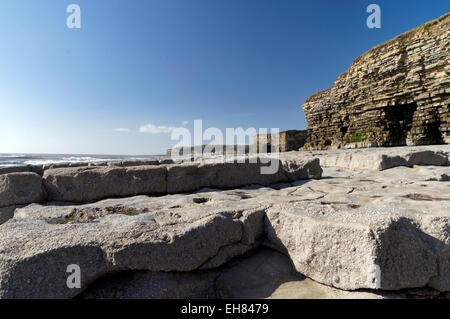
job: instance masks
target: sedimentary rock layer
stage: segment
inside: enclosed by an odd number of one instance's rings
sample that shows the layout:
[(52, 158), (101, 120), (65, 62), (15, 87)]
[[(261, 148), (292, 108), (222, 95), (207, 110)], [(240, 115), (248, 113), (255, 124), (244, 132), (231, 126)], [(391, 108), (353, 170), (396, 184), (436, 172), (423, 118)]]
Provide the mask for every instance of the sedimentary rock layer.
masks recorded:
[(311, 152), (311, 155), (320, 159), (321, 166), (356, 170), (384, 170), (400, 166), (412, 167), (415, 165), (423, 165), (446, 166), (450, 165), (450, 145), (440, 145), (438, 146), (406, 147), (386, 148), (373, 148), (350, 150), (338, 150), (316, 151)]
[[(186, 299), (205, 298), (250, 299), (273, 298), (305, 298), (309, 299), (314, 298), (326, 299), (333, 298), (358, 298), (380, 299), (384, 297), (392, 297), (378, 292), (349, 292), (322, 285), (296, 273), (288, 257), (273, 250), (265, 248), (261, 248), (247, 256), (234, 260), (221, 270), (201, 271), (186, 273), (175, 272), (167, 273), (144, 271), (128, 271), (107, 276), (89, 286), (87, 290), (82, 293), (80, 297), (85, 299), (140, 298), (181, 298)], [(404, 294), (390, 294), (397, 298), (406, 296)]]
[(44, 198), (44, 194), (42, 186), (42, 179), (37, 173), (23, 172), (21, 173), (13, 173), (0, 175), (0, 207), (25, 204), (42, 201)]
[(155, 165), (159, 165), (172, 164), (175, 162), (170, 159), (166, 158), (159, 159), (127, 160), (100, 161), (90, 162), (67, 162), (30, 165), (32, 164), (24, 164), (13, 166), (8, 166), (0, 167), (0, 175), (9, 173), (18, 172), (33, 172), (42, 175), (45, 170), (57, 168), (78, 167), (125, 167), (134, 166)]
[(283, 152), (296, 151), (303, 147), (307, 139), (307, 130), (290, 130), (274, 134), (259, 134), (254, 136), (252, 148), (254, 152), (269, 152), (276, 151)]
[[(241, 244), (251, 249), (257, 238), (253, 237), (262, 235), (262, 221), (263, 211), (253, 205), (226, 205), (221, 208), (205, 210), (193, 207), (189, 210), (176, 212), (170, 209), (150, 211), (125, 204), (114, 209), (99, 205), (96, 210), (88, 207), (82, 208), (81, 214), (62, 208), (63, 215), (50, 219), (20, 219), (11, 221), (1, 226), (0, 252), (0, 298), (64, 298), (76, 295), (81, 290), (69, 288), (66, 283), (68, 265), (77, 264), (82, 270), (82, 287), (85, 288), (91, 282), (108, 273), (122, 270), (181, 271), (186, 272), (196, 270), (215, 257), (221, 255), (221, 249), (232, 245)], [(89, 221), (85, 216), (94, 215), (101, 209), (105, 210), (103, 217)], [(152, 202), (144, 199), (140, 202), (147, 206)], [(224, 257), (223, 262), (229, 261)]]
[(305, 149), (320, 149), (352, 147), (414, 145), (450, 143), (450, 58), (450, 13), (401, 35), (372, 49), (355, 60), (347, 71), (340, 75), (331, 88), (314, 94), (305, 101), (303, 108), (308, 124), (308, 138)]
[[(294, 156), (287, 154), (281, 154), (279, 158), (274, 158), (271, 162), (268, 156), (260, 160), (257, 156), (251, 157), (223, 158), (223, 157), (202, 161), (162, 165), (151, 165), (129, 166), (137, 163), (124, 163), (120, 166), (92, 166), (49, 168), (43, 171), (42, 176), (31, 172), (12, 173), (0, 174), (0, 207), (27, 204), (42, 201), (89, 202), (114, 197), (123, 197), (144, 194), (162, 194), (195, 191), (203, 187), (211, 187), (223, 189), (234, 188), (254, 184), (267, 185), (301, 179), (320, 178), (322, 171), (319, 160), (310, 156)], [(272, 166), (274, 171), (263, 172)]]
[[(91, 166), (51, 168), (43, 171), (43, 176), (31, 172), (11, 173), (15, 168), (10, 168), (9, 173), (0, 174), (0, 207), (5, 207), (43, 201), (88, 202), (113, 197), (121, 197), (145, 194), (169, 194), (195, 191), (205, 187), (228, 189), (254, 184), (267, 185), (304, 179), (321, 178), (321, 166), (346, 169), (382, 170), (400, 166), (428, 165), (449, 166), (450, 145), (432, 146), (393, 148), (379, 148), (359, 150), (346, 150), (280, 153), (279, 158), (274, 162), (275, 172), (261, 175), (261, 169), (270, 165), (270, 163), (262, 162), (251, 163), (247, 157), (226, 159), (220, 156), (189, 162), (170, 164), (129, 166), (148, 162), (125, 162), (119, 166)], [(260, 159), (268, 159), (271, 155), (260, 155)], [(0, 211), (0, 216), (9, 216)]]
[[(352, 212), (327, 208), (320, 205), (305, 206), (301, 204), (275, 206), (268, 211), (266, 229), (269, 241), (275, 244), (280, 250), (288, 253), (298, 271), (306, 276), (324, 284), (347, 290), (366, 288), (389, 290), (428, 286), (445, 291), (450, 290), (449, 271), (449, 237), (445, 230), (450, 224), (450, 216), (429, 216), (421, 218), (415, 216), (409, 217), (407, 211), (390, 207), (375, 207)], [(381, 276), (377, 278), (377, 270)]]
[(161, 166), (139, 166), (137, 167), (118, 168), (98, 167), (62, 168), (50, 169), (45, 171), (43, 177), (43, 183), (48, 195), (48, 199), (52, 201), (86, 202), (111, 197), (122, 197), (143, 194), (164, 194), (166, 191), (166, 168)]

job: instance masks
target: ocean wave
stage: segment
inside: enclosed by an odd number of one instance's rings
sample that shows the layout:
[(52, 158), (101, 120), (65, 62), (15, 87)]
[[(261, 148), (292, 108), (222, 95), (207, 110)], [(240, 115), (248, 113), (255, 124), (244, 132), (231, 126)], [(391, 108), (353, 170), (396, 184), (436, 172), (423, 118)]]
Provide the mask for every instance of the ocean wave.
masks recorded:
[(103, 161), (114, 160), (112, 159), (108, 159), (89, 157), (64, 157), (60, 160), (62, 161), (69, 162), (88, 162)]
[(24, 163), (23, 161), (0, 161), (0, 166), (13, 166), (20, 165)]
[(26, 155), (22, 154), (0, 154), (0, 158), (22, 158), (27, 157)]
[(60, 160), (27, 160), (23, 162), (23, 164), (28, 165), (39, 165), (52, 164), (65, 163), (70, 161)]
[[(44, 165), (49, 164), (68, 163), (91, 162), (95, 162), (108, 160), (110, 159), (103, 159), (91, 157), (62, 157), (64, 158), (42, 159), (35, 159), (25, 158), (22, 160), (6, 160), (8, 159), (2, 160), (0, 157), (0, 166), (6, 166), (27, 165)], [(7, 157), (2, 156), (3, 158)]]
[(23, 165), (38, 165), (55, 164), (64, 163), (97, 162), (104, 161), (127, 160), (147, 159), (150, 157), (133, 157), (129, 156), (119, 157), (121, 156), (114, 157), (102, 156), (98, 157), (88, 156), (66, 156), (62, 155), (58, 156), (46, 155), (12, 155), (9, 154), (5, 155), (0, 155), (0, 167)]

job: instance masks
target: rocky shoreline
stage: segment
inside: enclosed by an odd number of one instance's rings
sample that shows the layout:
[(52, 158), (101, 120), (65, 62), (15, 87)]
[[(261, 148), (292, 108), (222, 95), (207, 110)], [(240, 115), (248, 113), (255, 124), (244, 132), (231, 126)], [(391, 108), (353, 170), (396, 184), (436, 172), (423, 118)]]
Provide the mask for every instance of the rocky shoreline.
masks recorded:
[[(0, 298), (201, 298), (299, 298), (310, 296), (317, 298), (370, 298), (447, 297), (450, 290), (450, 174), (450, 145), (434, 146), (307, 152), (280, 153), (278, 169), (275, 174), (260, 175), (261, 162), (248, 163), (252, 155), (225, 159), (219, 156), (173, 164), (116, 165), (45, 168), (41, 173), (10, 170), (0, 176)], [(69, 264), (79, 265), (81, 272), (81, 288), (72, 289), (66, 285)], [(260, 276), (249, 275), (260, 269)], [(372, 270), (379, 266), (379, 276)]]
[[(254, 147), (235, 147), (231, 155), (216, 151), (205, 155), (190, 147), (175, 161), (166, 157), (144, 160), (135, 159), (0, 167), (0, 298), (450, 298), (450, 152), (449, 137), (449, 83), (448, 38), (450, 15), (447, 14), (371, 50), (354, 61), (349, 70), (342, 74), (331, 88), (313, 95), (303, 104), (309, 131), (292, 131), (256, 136)], [(286, 151), (303, 147), (303, 151), (257, 154), (253, 152), (274, 150), (271, 139), (279, 140), (279, 150)], [(425, 145), (442, 144), (383, 148), (374, 146)], [(71, 275), (79, 278), (69, 285)], [(173, 155), (180, 149), (167, 152)]]

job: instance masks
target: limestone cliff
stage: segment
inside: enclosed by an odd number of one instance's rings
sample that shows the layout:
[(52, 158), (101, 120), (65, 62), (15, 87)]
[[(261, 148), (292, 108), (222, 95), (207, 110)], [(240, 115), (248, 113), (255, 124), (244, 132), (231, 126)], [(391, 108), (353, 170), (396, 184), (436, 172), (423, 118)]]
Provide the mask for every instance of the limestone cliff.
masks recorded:
[(278, 143), (278, 151), (283, 152), (296, 151), (303, 147), (306, 141), (307, 137), (307, 131), (303, 130), (291, 130), (273, 134), (258, 134), (254, 136), (253, 145), (253, 151), (265, 153), (266, 152), (272, 152), (272, 148), (276, 148), (276, 143)]
[(445, 15), (407, 32), (389, 41), (375, 47), (357, 58), (352, 64), (349, 70), (340, 75), (331, 88), (314, 94), (305, 101), (303, 107), (308, 123), (308, 138), (304, 149), (320, 149), (350, 147), (416, 145), (450, 143), (450, 115), (449, 111), (450, 91), (450, 46), (449, 42), (450, 28), (450, 12)]

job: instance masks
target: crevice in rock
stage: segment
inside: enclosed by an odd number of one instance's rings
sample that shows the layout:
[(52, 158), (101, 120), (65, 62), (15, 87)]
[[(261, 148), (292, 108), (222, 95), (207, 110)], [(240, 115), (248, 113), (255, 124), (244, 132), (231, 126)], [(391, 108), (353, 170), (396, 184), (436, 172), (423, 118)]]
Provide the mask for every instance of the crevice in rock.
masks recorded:
[(450, 201), (450, 199), (444, 198), (436, 198), (429, 195), (417, 193), (411, 193), (413, 194), (408, 194), (403, 197), (406, 198), (417, 201)]
[(93, 222), (105, 216), (118, 214), (130, 216), (135, 216), (141, 214), (147, 213), (150, 211), (146, 208), (139, 209), (130, 207), (116, 206), (109, 206), (104, 208), (73, 208), (70, 212), (66, 214), (61, 217), (50, 219), (48, 222), (51, 224), (83, 223)]
[(194, 203), (199, 204), (205, 203), (211, 200), (208, 198), (200, 197), (196, 197), (198, 198), (194, 198), (192, 199)]

